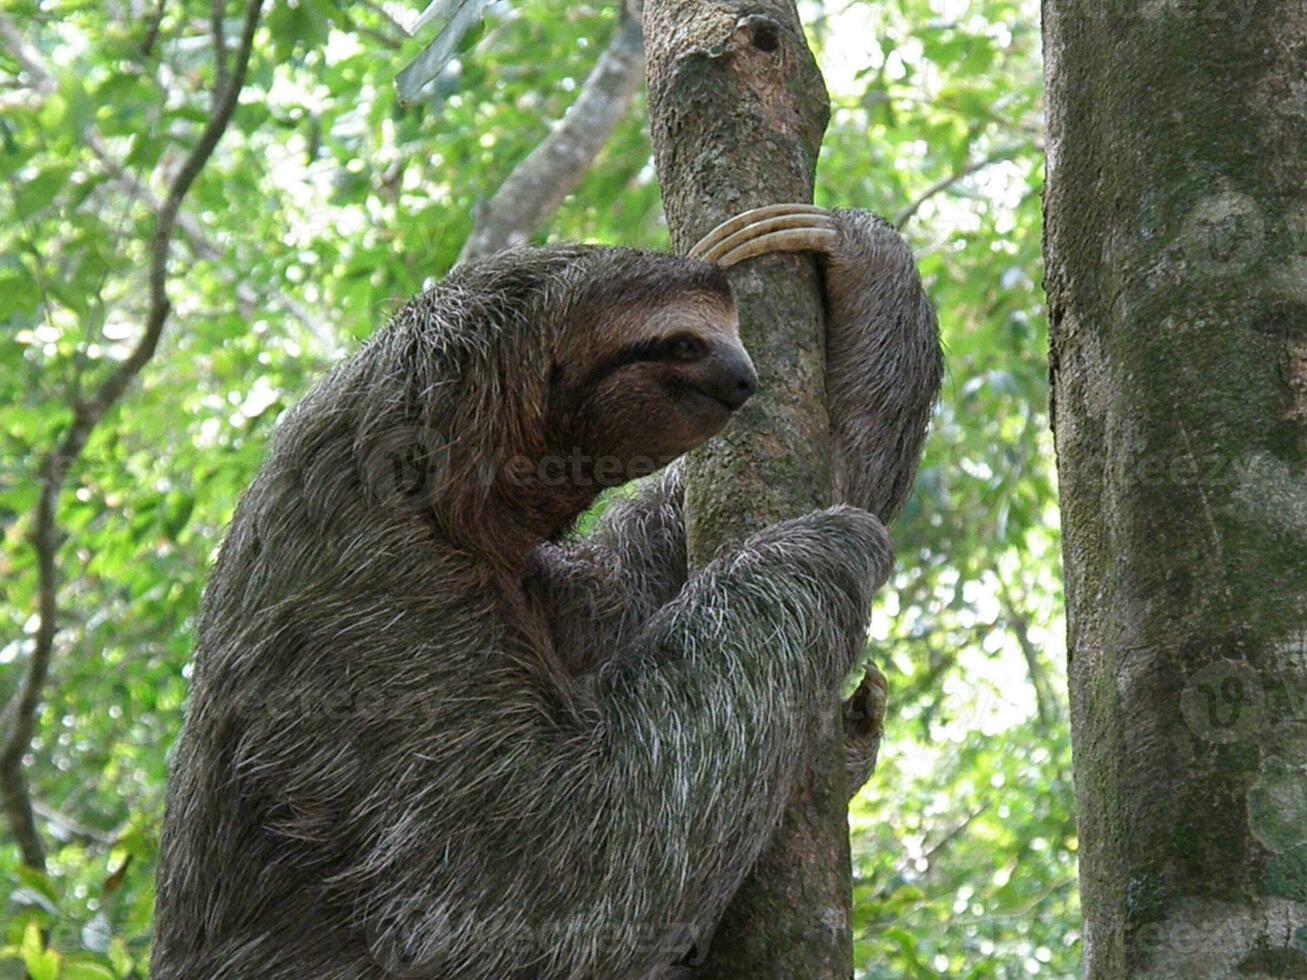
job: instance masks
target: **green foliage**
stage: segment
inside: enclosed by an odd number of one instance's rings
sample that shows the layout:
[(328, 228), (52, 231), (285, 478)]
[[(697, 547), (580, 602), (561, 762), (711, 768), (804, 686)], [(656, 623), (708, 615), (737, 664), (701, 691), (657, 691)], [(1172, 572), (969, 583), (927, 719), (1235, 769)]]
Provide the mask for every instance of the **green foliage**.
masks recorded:
[[(401, 109), (392, 81), (429, 38), (407, 39), (377, 5), (303, 0), (269, 7), (234, 124), (188, 198), (170, 269), (173, 314), (156, 358), (94, 435), (59, 504), (62, 630), (28, 771), (51, 858), (47, 876), (21, 869), (9, 838), (0, 838), (0, 872), (12, 887), (0, 914), (0, 977), (21, 963), (33, 977), (144, 977), (148, 951), (152, 869), (170, 747), (180, 724), (192, 628), (208, 561), (275, 420), (336, 355), (373, 331), (391, 307), (452, 266), (474, 212), (565, 110), (616, 22), (612, 5), (519, 2), (491, 6), (483, 35), (438, 77), (439, 98)], [(872, 207), (891, 217), (921, 201), (905, 224), (942, 315), (950, 373), (916, 497), (895, 529), (901, 570), (876, 611), (874, 652), (891, 685), (891, 715), (880, 770), (853, 809), (859, 977), (1072, 977), (1078, 965), (1074, 824), (1063, 689), (1057, 525), (1046, 403), (1046, 331), (1039, 281), (1040, 114), (1037, 11), (1031, 2), (907, 0), (894, 8), (858, 1), (804, 10), (835, 107), (820, 165), (818, 203)], [(138, 8), (67, 1), (5, 7), (47, 77), (0, 88), (0, 697), (15, 690), (35, 630), (36, 572), (28, 539), (39, 460), (68, 424), (73, 396), (89, 391), (122, 359), (142, 327), (152, 208), (207, 115), (214, 73), (207, 1), (165, 3), (156, 31)], [(549, 236), (659, 248), (666, 242), (641, 102), (555, 220)], [(417, 3), (383, 5), (394, 15), (416, 16)], [(238, 6), (231, 3), (227, 32), (234, 43)], [(0, 74), (21, 70), (6, 52)]]
[(946, 183), (949, 189), (925, 200), (906, 224), (939, 311), (947, 350), (948, 378), (914, 499), (894, 530), (900, 558), (895, 586), (878, 604), (872, 653), (891, 684), (890, 722), (879, 770), (853, 810), (858, 968), (865, 978), (1075, 976), (1079, 962), (1073, 800), (1065, 710), (1057, 517), (1046, 400), (1046, 326), (1039, 285), (1041, 156), (1039, 33), (1033, 6), (995, 0), (965, 6), (965, 17), (940, 16), (944, 5), (908, 1), (901, 9), (856, 5), (815, 25), (829, 52), (850, 34), (871, 40), (872, 57), (850, 92), (838, 91), (820, 168), (819, 203), (873, 202), (889, 216)]

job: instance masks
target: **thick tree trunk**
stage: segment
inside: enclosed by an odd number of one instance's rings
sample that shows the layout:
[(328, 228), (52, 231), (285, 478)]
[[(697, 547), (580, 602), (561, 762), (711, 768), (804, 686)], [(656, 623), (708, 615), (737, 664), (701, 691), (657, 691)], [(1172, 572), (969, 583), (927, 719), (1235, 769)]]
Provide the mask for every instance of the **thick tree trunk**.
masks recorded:
[(1307, 7), (1297, 4), (1105, 7), (1071, 0), (1046, 0), (1044, 14), (1049, 116), (1046, 258), (1054, 413), (1064, 530), (1073, 732), (1081, 841), (1087, 978), (1307, 977), (1307, 89)]
[[(785, 0), (648, 0), (645, 10), (646, 52), (653, 144), (674, 246), (683, 253), (718, 222), (746, 209), (771, 203), (811, 200), (814, 165), (829, 113), (825, 88), (793, 5)], [(720, 548), (774, 522), (827, 505), (830, 497), (829, 436), (823, 393), (823, 312), (813, 259), (807, 256), (775, 255), (732, 269), (744, 340), (758, 368), (762, 386), (724, 436), (691, 456), (687, 473), (687, 520), (691, 563), (702, 566)], [(849, 850), (842, 745), (833, 710), (829, 737), (818, 747), (778, 833), (723, 918), (697, 977), (766, 980), (846, 978), (851, 974)]]

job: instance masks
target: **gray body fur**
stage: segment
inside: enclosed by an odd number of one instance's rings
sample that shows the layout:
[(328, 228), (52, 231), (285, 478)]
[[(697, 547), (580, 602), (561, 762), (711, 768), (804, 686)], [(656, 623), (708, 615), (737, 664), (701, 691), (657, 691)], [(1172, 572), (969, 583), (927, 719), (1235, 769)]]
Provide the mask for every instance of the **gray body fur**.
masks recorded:
[[(356, 356), (327, 378), (280, 423), (264, 467), (239, 504), (204, 600), (187, 722), (174, 759), (159, 868), (153, 980), (360, 980), (393, 977), (457, 980), (662, 978), (713, 925), (776, 824), (815, 726), (831, 716), (840, 682), (861, 650), (869, 601), (892, 567), (886, 522), (907, 497), (942, 370), (935, 323), (906, 245), (882, 221), (844, 211), (838, 253), (825, 262), (830, 316), (827, 379), (843, 506), (778, 524), (687, 580), (679, 465), (652, 476), (632, 500), (613, 505), (590, 537), (551, 541), (537, 532), (589, 503), (581, 491), (548, 515), (548, 496), (506, 500), (477, 466), (530, 446), (544, 414), (540, 383), (593, 282), (651, 275), (667, 289), (696, 288), (702, 264), (666, 256), (580, 247), (513, 251), (463, 267), (408, 306)], [(440, 471), (429, 507), (378, 502), (369, 454), (395, 432), (415, 433)]]

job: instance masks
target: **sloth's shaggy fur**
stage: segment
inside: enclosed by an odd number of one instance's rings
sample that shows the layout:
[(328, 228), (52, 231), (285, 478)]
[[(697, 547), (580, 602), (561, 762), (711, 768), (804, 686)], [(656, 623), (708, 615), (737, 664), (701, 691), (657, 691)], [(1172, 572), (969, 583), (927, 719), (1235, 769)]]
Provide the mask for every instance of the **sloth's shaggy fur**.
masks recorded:
[[(516, 250), (464, 267), (404, 308), (369, 344), (320, 383), (279, 425), (266, 464), (239, 504), (205, 597), (186, 725), (173, 765), (158, 877), (153, 980), (359, 980), (388, 977), (464, 980), (662, 978), (718, 917), (774, 828), (815, 726), (831, 716), (839, 684), (860, 649), (870, 597), (892, 567), (886, 522), (908, 494), (941, 371), (936, 326), (905, 244), (877, 218), (843, 211), (840, 243), (825, 265), (830, 318), (827, 381), (844, 505), (776, 525), (687, 579), (679, 466), (666, 467), (580, 541), (563, 533), (605, 481), (588, 470), (557, 481), (505, 470), (616, 431), (631, 445), (604, 445), (626, 464), (668, 436), (648, 401), (593, 382), (623, 333), (622, 318), (675, 301), (706, 323), (734, 321), (725, 278), (707, 264), (662, 255), (582, 247)], [(675, 440), (648, 454), (656, 466), (677, 450)], [(407, 466), (419, 479), (393, 484)]]

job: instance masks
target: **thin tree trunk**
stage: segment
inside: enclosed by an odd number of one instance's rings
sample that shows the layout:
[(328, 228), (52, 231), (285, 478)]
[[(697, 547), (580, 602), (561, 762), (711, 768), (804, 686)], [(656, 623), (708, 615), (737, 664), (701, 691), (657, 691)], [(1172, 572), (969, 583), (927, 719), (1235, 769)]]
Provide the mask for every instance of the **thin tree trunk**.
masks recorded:
[(1080, 828), (1086, 978), (1307, 977), (1307, 87), (1307, 6), (1293, 4), (1122, 7), (1046, 0), (1044, 23), (1049, 115), (1046, 257), (1054, 412), (1064, 531), (1073, 735)]
[[(653, 145), (674, 246), (683, 253), (717, 222), (748, 208), (778, 202), (811, 201), (814, 165), (830, 110), (825, 89), (793, 5), (785, 0), (648, 0), (645, 7), (646, 53)], [(828, 424), (823, 395), (823, 312), (813, 259), (785, 254), (749, 263), (732, 271), (744, 339), (762, 376), (760, 390), (723, 437), (691, 456), (687, 472), (687, 522), (691, 564), (702, 565), (720, 548), (774, 522), (825, 506), (831, 495)], [(842, 743), (833, 711), (828, 737), (817, 747), (776, 837), (726, 912), (696, 977), (765, 980), (846, 978), (851, 974), (850, 869)]]

